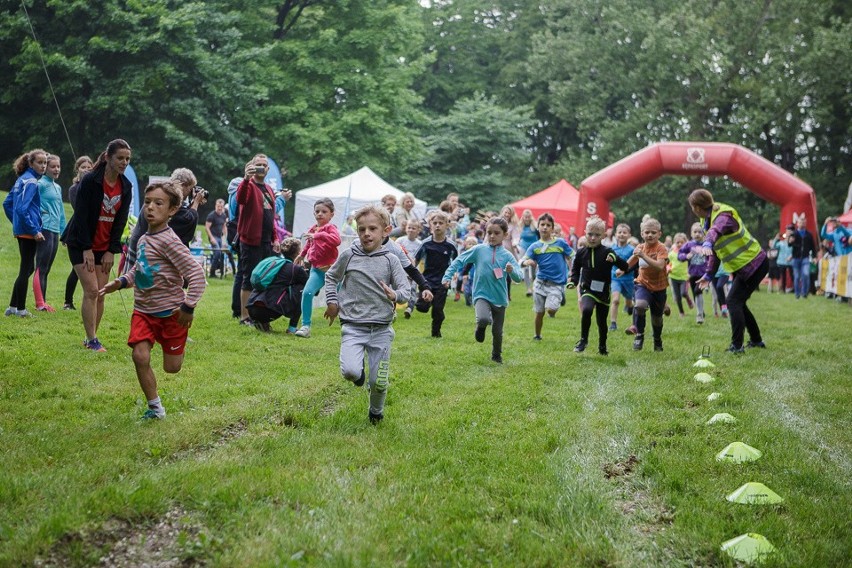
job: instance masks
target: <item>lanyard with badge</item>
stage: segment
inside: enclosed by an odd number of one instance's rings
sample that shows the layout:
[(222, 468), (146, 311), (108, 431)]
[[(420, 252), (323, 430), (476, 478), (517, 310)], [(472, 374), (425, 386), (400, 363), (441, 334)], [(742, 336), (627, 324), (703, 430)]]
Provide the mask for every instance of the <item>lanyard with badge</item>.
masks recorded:
[(492, 247), (492, 264), (493, 268), (492, 269), (494, 274), (497, 279), (503, 279), (503, 271), (502, 267), (496, 265), (496, 254), (497, 246)]

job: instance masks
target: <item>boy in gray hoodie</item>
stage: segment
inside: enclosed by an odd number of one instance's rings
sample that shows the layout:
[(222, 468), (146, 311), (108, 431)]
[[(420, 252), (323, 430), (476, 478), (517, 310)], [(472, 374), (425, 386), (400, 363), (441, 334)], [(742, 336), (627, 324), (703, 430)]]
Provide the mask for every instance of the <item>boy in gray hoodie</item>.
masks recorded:
[(325, 289), (327, 308), (324, 317), (332, 324), (339, 314), (341, 323), (341, 339), (340, 366), (343, 377), (359, 387), (363, 385), (367, 377), (364, 369), (365, 355), (368, 363), (370, 400), (369, 419), (374, 425), (383, 419), (383, 409), (389, 382), (389, 364), (391, 343), (394, 337), (392, 325), (397, 303), (407, 303), (410, 284), (398, 258), (383, 247), (383, 241), (391, 229), (390, 216), (384, 208), (366, 206), (354, 214), (359, 238), (350, 249), (343, 252), (325, 274)]

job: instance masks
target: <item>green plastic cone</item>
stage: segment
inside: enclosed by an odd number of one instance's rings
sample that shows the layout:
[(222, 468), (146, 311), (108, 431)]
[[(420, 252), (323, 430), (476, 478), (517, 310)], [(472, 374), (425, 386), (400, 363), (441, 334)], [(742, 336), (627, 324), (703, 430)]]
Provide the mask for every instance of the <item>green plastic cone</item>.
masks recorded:
[(745, 484), (726, 497), (727, 501), (743, 504), (775, 504), (783, 502), (783, 498), (763, 484), (758, 482), (750, 482)]
[(750, 461), (754, 461), (760, 458), (763, 454), (758, 450), (741, 442), (734, 442), (725, 447), (716, 457), (717, 461), (731, 461), (735, 463), (740, 463)]
[(717, 423), (734, 423), (738, 420), (729, 413), (718, 413), (708, 420), (706, 424), (709, 425)]
[(702, 383), (709, 383), (715, 381), (713, 377), (707, 373), (703, 372), (698, 373), (693, 376), (695, 380)]
[(717, 392), (714, 392), (707, 396), (707, 401), (714, 401), (720, 398), (721, 394)]
[(755, 562), (760, 562), (775, 551), (775, 547), (762, 535), (755, 533), (747, 533), (726, 541), (721, 545), (721, 549), (733, 558), (740, 561), (748, 563)]
[(702, 358), (697, 361), (697, 362), (693, 364), (694, 367), (703, 368), (712, 368), (716, 366), (708, 359), (704, 358)]

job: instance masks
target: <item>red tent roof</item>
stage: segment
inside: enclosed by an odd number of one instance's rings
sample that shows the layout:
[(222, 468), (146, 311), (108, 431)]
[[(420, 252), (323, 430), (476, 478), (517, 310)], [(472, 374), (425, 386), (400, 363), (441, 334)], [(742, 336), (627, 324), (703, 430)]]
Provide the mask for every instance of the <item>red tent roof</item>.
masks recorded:
[[(565, 235), (571, 226), (577, 226), (577, 210), (579, 198), (579, 191), (563, 178), (559, 182), (539, 192), (511, 204), (519, 217), (525, 209), (530, 209), (535, 219), (543, 213), (548, 212), (553, 216), (556, 223), (560, 224)], [(611, 213), (607, 226), (613, 226), (614, 217)]]

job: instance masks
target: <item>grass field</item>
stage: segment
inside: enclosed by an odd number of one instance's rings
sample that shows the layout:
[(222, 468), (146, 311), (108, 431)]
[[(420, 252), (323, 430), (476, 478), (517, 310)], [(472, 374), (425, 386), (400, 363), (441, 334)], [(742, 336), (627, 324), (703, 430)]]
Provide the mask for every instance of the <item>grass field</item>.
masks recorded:
[[(733, 357), (722, 352), (729, 342), (729, 322), (711, 317), (703, 327), (676, 316), (665, 320), (665, 353), (634, 352), (622, 331), (610, 336), (610, 357), (572, 353), (580, 322), (572, 302), (545, 324), (543, 342), (532, 342), (531, 304), (519, 286), (507, 315), (503, 366), (490, 363), (490, 347), (473, 342), (473, 313), (462, 303), (449, 302), (443, 340), (429, 338), (429, 321), (421, 314), (397, 322), (386, 417), (378, 427), (367, 422), (367, 394), (339, 378), (339, 328), (316, 323), (311, 340), (284, 335), (282, 321), (269, 336), (237, 325), (228, 311), (231, 280), (212, 280), (197, 313), (183, 372), (167, 376), (155, 365), (168, 418), (158, 423), (140, 423), (143, 403), (126, 342), (132, 294), (109, 296), (100, 336), (109, 352), (97, 354), (83, 350), (79, 312), (43, 313), (32, 319), (0, 318), (0, 566), (181, 565), (482, 566), (734, 566), (719, 544), (745, 532), (761, 533), (778, 548), (765, 566), (848, 566), (852, 562), (850, 405), (852, 308), (821, 298), (796, 301), (789, 295), (757, 294), (752, 302), (769, 348)], [(762, 481), (786, 500), (779, 506), (732, 505), (724, 497), (748, 481)], [(17, 271), (18, 251), (6, 222), (0, 228), (0, 294), (5, 302)], [(732, 441), (743, 441), (763, 451), (762, 460), (740, 465), (716, 462), (715, 455)], [(69, 259), (61, 249), (49, 281), (48, 302), (60, 306)], [(711, 347), (714, 384), (695, 382), (693, 364), (706, 344)], [(717, 412), (730, 412), (739, 422), (709, 426), (704, 423)]]

